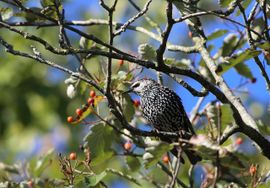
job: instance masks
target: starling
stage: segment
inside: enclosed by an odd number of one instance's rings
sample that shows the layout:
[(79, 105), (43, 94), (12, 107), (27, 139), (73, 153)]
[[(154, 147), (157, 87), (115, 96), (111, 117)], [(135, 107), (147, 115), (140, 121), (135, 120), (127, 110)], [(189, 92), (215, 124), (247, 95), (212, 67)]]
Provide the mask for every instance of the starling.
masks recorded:
[[(158, 131), (173, 132), (181, 133), (181, 138), (189, 140), (195, 133), (193, 129), (192, 125), (185, 111), (180, 98), (175, 92), (151, 79), (142, 79), (132, 83), (130, 91), (134, 92), (140, 96), (141, 109), (144, 117), (153, 128)], [(190, 150), (184, 150), (191, 163), (194, 164), (201, 160), (201, 157), (194, 152)], [(161, 140), (168, 142), (168, 143), (177, 142), (177, 138), (170, 138), (166, 137), (161, 137)], [(171, 151), (176, 157), (178, 152), (177, 148), (175, 148)]]

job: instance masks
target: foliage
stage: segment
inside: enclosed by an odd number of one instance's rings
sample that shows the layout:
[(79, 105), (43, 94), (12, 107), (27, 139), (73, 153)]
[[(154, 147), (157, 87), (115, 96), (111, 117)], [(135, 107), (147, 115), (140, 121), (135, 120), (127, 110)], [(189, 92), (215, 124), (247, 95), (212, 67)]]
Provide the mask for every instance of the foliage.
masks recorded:
[[(269, 90), (270, 82), (266, 68), (269, 64), (269, 6), (266, 2), (222, 0), (218, 2), (201, 2), (192, 6), (181, 1), (150, 1), (145, 2), (127, 1), (110, 1), (88, 2), (92, 11), (82, 8), (70, 8), (80, 1), (41, 0), (37, 3), (13, 0), (15, 1), (0, 1), (1, 8), (0, 31), (1, 54), (0, 85), (1, 94), (0, 101), (0, 140), (3, 144), (0, 157), (0, 187), (110, 187), (123, 181), (125, 186), (136, 187), (266, 187), (270, 185), (269, 176), (269, 142), (265, 137), (269, 136), (269, 112), (263, 102), (243, 94), (254, 85), (269, 95), (269, 91), (255, 81), (264, 81)], [(160, 141), (159, 137), (179, 136), (178, 133), (167, 133), (151, 131), (142, 116), (137, 97), (125, 93), (133, 81), (145, 76), (157, 78), (159, 82), (175, 89), (172, 80), (176, 81), (193, 94), (192, 101), (197, 100), (195, 96), (200, 96), (190, 116), (197, 135), (189, 140), (181, 139), (173, 144)], [(175, 157), (169, 152), (175, 147), (180, 147), (186, 150), (191, 150), (202, 156), (203, 160), (194, 167), (190, 163), (187, 157), (183, 154), (184, 165), (179, 158)], [(189, 79), (185, 81), (179, 78), (183, 75), (198, 82), (201, 86), (194, 85)], [(83, 21), (72, 20), (76, 13)], [(217, 30), (208, 29), (212, 23), (216, 24)], [(183, 25), (182, 31), (175, 29), (176, 25)], [(188, 105), (189, 101), (182, 97), (184, 104)], [(254, 143), (262, 152), (253, 147)], [(168, 156), (167, 161), (163, 160), (163, 156)], [(189, 33), (184, 32), (188, 25)], [(221, 21), (229, 25), (222, 26)], [(227, 78), (234, 74), (236, 78)], [(70, 158), (69, 153), (75, 154)], [(245, 109), (250, 107), (250, 112)]]

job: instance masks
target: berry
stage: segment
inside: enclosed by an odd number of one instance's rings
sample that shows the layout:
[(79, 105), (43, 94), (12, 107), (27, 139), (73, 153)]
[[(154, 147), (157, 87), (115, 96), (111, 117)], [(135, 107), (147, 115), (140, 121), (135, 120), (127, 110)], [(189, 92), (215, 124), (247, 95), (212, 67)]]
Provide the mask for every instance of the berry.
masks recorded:
[(130, 151), (132, 147), (132, 142), (128, 141), (124, 144), (124, 148), (126, 151)]
[(70, 160), (76, 160), (77, 156), (75, 152), (71, 152), (69, 156)]
[(162, 158), (163, 163), (168, 164), (169, 163), (169, 159), (168, 155), (164, 155)]
[(119, 66), (122, 66), (124, 63), (124, 59), (123, 61), (122, 59), (118, 61)]
[[(181, 137), (188, 140), (195, 134), (195, 132), (189, 119), (186, 113), (180, 98), (174, 91), (160, 84), (154, 80), (145, 78), (137, 81), (132, 84), (131, 87), (133, 91), (140, 96), (142, 114), (149, 124), (151, 124), (155, 130), (159, 131), (172, 132), (182, 132)], [(202, 159), (199, 155), (194, 152), (186, 151), (184, 150), (192, 164), (195, 164)], [(161, 136), (161, 140), (171, 143), (176, 142), (179, 140), (176, 138), (168, 138), (170, 137), (162, 138)], [(175, 156), (179, 155), (176, 149), (171, 151)], [(136, 102), (138, 107), (139, 102)], [(134, 104), (135, 106), (135, 100)]]
[(90, 105), (94, 104), (94, 100), (95, 102), (94, 98), (88, 98), (88, 104)]
[(137, 107), (140, 105), (140, 101), (137, 99), (136, 98), (133, 102), (134, 106)]
[(28, 188), (33, 188), (34, 186), (34, 182), (31, 180), (30, 180), (27, 182)]
[(243, 143), (243, 139), (240, 137), (238, 137), (235, 142), (236, 142), (237, 145), (241, 145)]
[(257, 171), (257, 167), (255, 165), (251, 165), (249, 171), (250, 175), (253, 176), (255, 175)]
[(83, 110), (79, 108), (77, 110), (76, 108), (76, 113), (79, 117), (80, 116), (83, 114)]
[(95, 91), (93, 90), (91, 90), (89, 94), (90, 96), (90, 97), (94, 98), (96, 95)]
[(72, 123), (74, 121), (72, 116), (68, 116), (70, 117), (67, 117), (67, 121), (68, 123)]
[(263, 52), (263, 53), (265, 57), (265, 58), (270, 59), (270, 53), (266, 51)]
[(257, 81), (257, 79), (256, 78), (252, 78), (251, 81), (251, 83), (256, 83)]
[(193, 35), (191, 31), (189, 31), (188, 34), (189, 38), (192, 38), (192, 34)]

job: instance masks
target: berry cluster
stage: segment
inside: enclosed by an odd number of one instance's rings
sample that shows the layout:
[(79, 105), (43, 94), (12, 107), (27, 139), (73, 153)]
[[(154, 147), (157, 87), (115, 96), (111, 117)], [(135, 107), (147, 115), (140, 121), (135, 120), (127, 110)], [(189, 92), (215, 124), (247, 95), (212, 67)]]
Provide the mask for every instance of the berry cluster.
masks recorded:
[(80, 119), (80, 118), (83, 114), (90, 106), (90, 105), (94, 107), (96, 94), (94, 90), (92, 90), (89, 92), (89, 96), (90, 96), (88, 99), (86, 104), (81, 108), (77, 108), (76, 111), (75, 110), (77, 116), (76, 117), (75, 119), (73, 116), (68, 116), (67, 118), (67, 122), (69, 123), (73, 123), (75, 121)]

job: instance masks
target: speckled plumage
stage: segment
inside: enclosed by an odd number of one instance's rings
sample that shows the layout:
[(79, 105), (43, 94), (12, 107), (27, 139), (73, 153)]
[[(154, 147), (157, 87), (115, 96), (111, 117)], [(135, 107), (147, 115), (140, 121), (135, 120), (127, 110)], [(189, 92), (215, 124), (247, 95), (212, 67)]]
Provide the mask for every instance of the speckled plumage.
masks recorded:
[[(141, 106), (142, 113), (145, 118), (153, 128), (160, 131), (175, 132), (190, 133), (188, 134), (182, 134), (182, 138), (189, 139), (193, 135), (195, 135), (191, 122), (187, 116), (181, 101), (180, 97), (172, 90), (166, 87), (161, 85), (155, 81), (151, 79), (142, 79), (137, 81), (132, 84), (132, 90), (140, 96)], [(201, 160), (201, 158), (192, 152), (188, 151), (186, 153), (190, 160), (194, 165), (197, 161)], [(172, 142), (176, 140), (170, 139), (166, 139), (163, 141)]]

